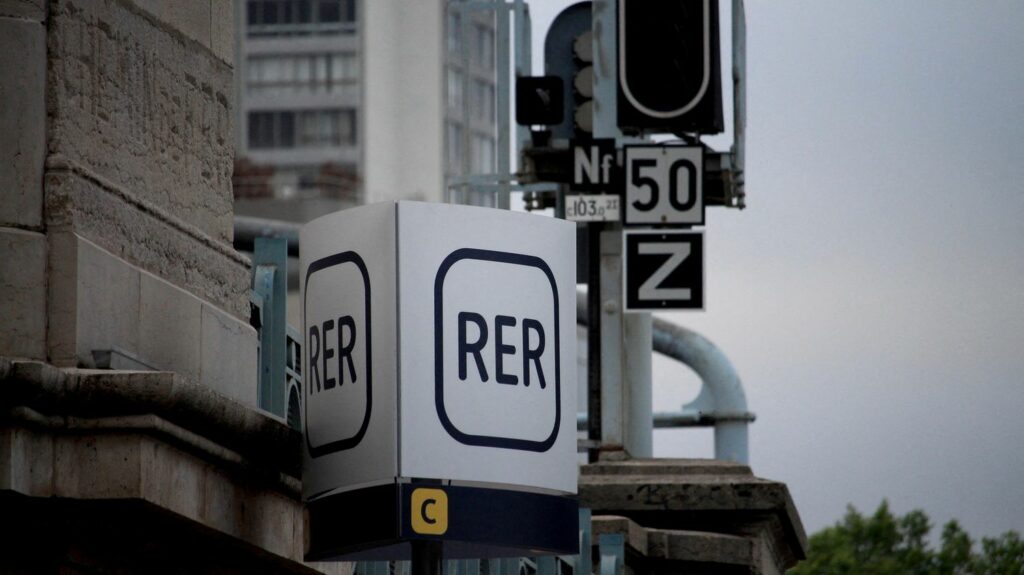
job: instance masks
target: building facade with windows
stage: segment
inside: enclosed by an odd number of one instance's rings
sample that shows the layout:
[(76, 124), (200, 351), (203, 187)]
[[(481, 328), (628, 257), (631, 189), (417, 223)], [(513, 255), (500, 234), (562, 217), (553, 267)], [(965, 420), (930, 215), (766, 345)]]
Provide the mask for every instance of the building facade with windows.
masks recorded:
[[(246, 0), (236, 3), (235, 118), (236, 161), (233, 179), (237, 214), (302, 222), (345, 207), (397, 196), (442, 201), (447, 180), (454, 176), (494, 172), (496, 146), (494, 13), (488, 10), (458, 10), (460, 2), (441, 0)], [(400, 149), (407, 145), (422, 149), (422, 161), (395, 162), (394, 156), (409, 157)], [(374, 179), (374, 174), (410, 169), (414, 185), (389, 175)], [(416, 75), (441, 73), (439, 80), (416, 81)], [(371, 137), (381, 144), (368, 154), (367, 147)], [(367, 162), (374, 162), (378, 170), (368, 169)], [(442, 118), (438, 130), (429, 128)]]

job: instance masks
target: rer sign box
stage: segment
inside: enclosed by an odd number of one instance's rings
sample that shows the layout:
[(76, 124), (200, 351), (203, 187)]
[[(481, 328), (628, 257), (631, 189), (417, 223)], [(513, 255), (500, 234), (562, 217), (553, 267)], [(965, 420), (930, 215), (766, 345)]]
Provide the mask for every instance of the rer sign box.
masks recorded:
[(437, 480), (450, 484), (573, 496), (576, 492), (575, 371), (575, 224), (562, 220), (492, 209), (410, 202), (371, 205), (335, 213), (310, 222), (301, 230), (301, 296), (304, 319), (303, 364), (304, 498), (308, 502), (378, 486)]

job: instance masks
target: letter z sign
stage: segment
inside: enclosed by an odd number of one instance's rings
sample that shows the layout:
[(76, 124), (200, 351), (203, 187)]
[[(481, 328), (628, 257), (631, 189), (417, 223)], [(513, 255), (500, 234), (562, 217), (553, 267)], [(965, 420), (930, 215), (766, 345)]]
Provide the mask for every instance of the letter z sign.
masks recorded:
[(624, 147), (625, 192), (625, 224), (655, 224), (704, 225), (703, 172), (703, 148), (695, 146), (679, 146), (644, 145)]
[(700, 310), (704, 309), (703, 284), (703, 232), (666, 232), (646, 230), (638, 231), (626, 230), (624, 234), (624, 311), (643, 311), (693, 309)]

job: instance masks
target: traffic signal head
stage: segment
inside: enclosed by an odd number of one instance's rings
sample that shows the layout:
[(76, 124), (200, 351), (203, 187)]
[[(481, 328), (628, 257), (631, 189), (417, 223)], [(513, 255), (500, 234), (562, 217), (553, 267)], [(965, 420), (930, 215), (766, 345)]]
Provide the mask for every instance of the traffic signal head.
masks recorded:
[(552, 138), (567, 139), (591, 134), (593, 127), (593, 96), (592, 43), (591, 39), (592, 15), (590, 2), (581, 2), (564, 9), (552, 22), (545, 40), (545, 71), (548, 76), (558, 76), (563, 83), (565, 96), (563, 105), (564, 113), (562, 121), (552, 126)]
[(618, 125), (623, 131), (715, 134), (724, 130), (723, 124), (717, 0), (618, 0)]

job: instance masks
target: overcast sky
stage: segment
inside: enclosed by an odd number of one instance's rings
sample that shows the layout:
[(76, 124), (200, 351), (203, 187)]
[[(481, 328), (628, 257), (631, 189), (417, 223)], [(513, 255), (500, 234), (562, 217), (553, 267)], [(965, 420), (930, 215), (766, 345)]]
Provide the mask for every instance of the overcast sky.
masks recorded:
[[(848, 503), (870, 512), (886, 497), (898, 513), (923, 508), (937, 525), (956, 517), (976, 537), (1024, 529), (1024, 1), (748, 1), (748, 210), (709, 209), (706, 228), (706, 313), (674, 314), (668, 318), (705, 334), (731, 358), (744, 381), (749, 405), (759, 416), (751, 429), (751, 460), (756, 475), (787, 482), (809, 533), (840, 519)], [(684, 366), (656, 358), (655, 409), (676, 409), (695, 395), (699, 384)], [(711, 431), (657, 431), (656, 456), (711, 456)], [(547, 25), (565, 2), (533, 0), (535, 54), (540, 52)]]

